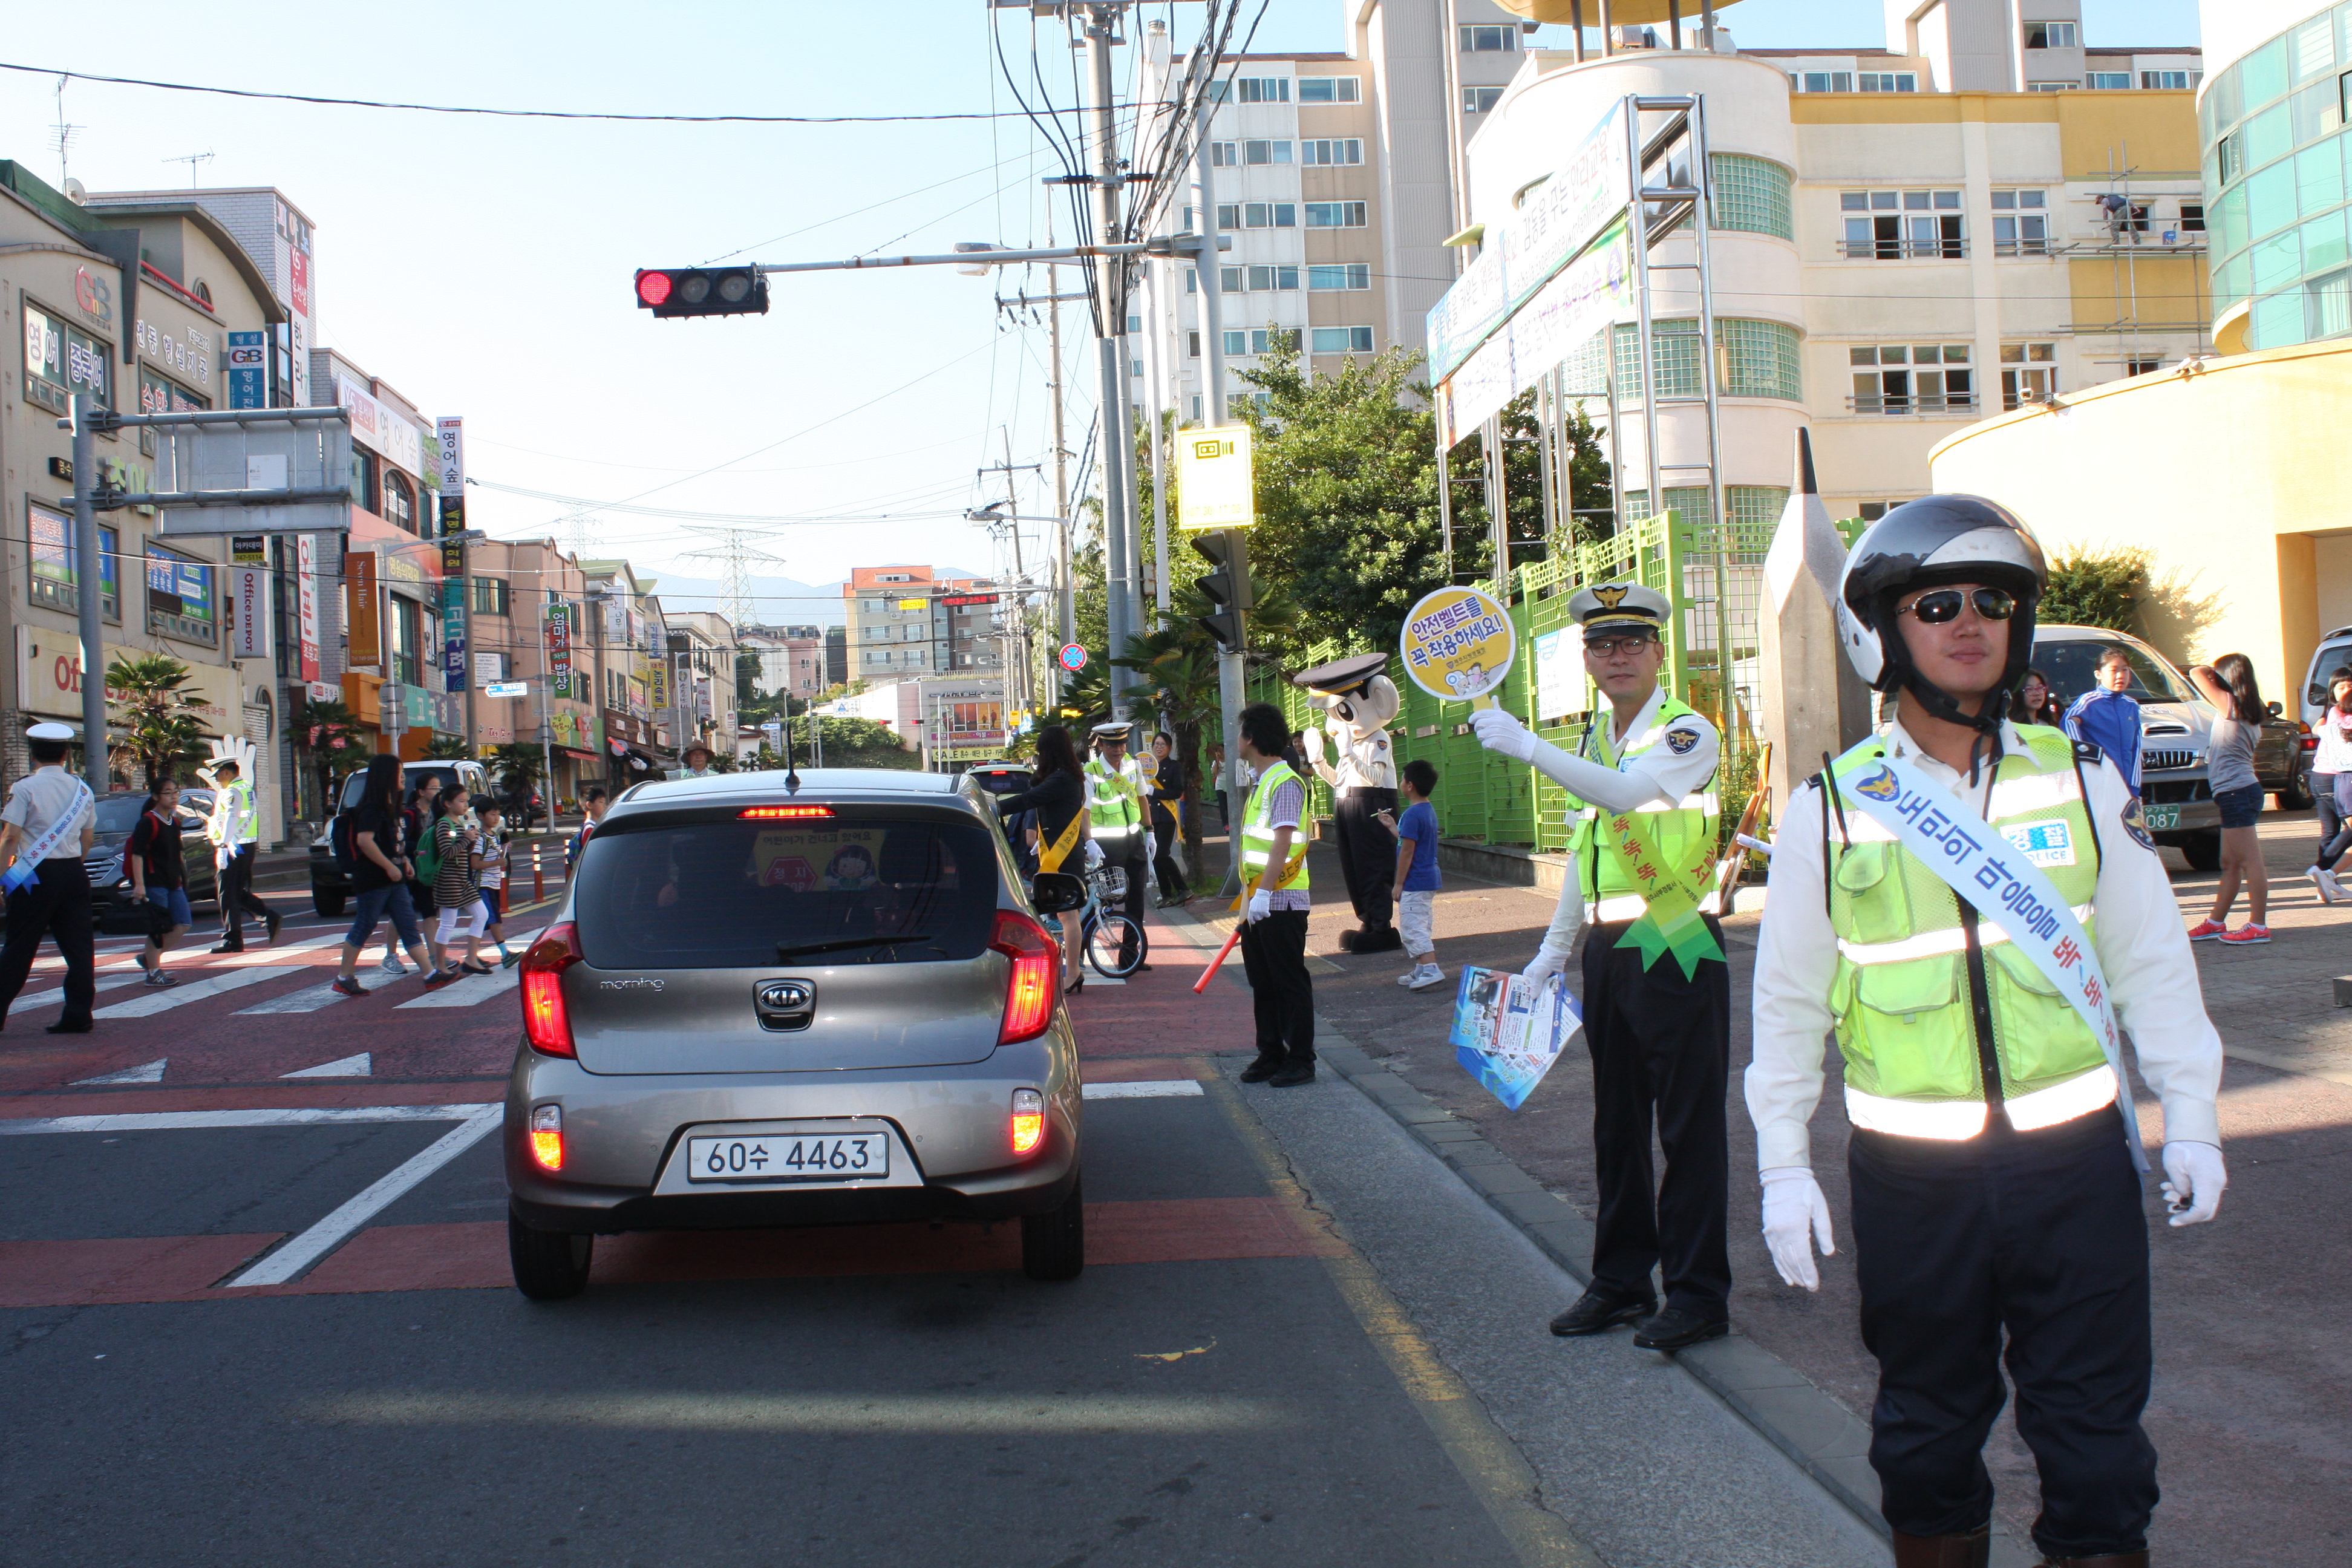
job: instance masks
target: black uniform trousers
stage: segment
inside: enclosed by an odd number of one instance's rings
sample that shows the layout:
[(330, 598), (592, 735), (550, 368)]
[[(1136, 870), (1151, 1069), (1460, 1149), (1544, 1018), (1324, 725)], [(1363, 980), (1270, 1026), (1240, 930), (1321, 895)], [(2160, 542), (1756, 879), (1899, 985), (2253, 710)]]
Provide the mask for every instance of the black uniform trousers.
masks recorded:
[(1171, 812), (1155, 804), (1150, 815), (1153, 868), (1162, 899), (1172, 899), (1188, 890), (1184, 878), (1175, 862), (1172, 852), (1178, 831), (1177, 820)]
[(1335, 792), (1335, 826), (1343, 878), (1360, 930), (1370, 933), (1393, 925), (1392, 885), (1397, 854), (1396, 836), (1374, 818), (1377, 813), (1393, 810), (1397, 799), (1395, 790), (1358, 787)]
[(53, 937), (66, 963), (61, 1025), (79, 1026), (90, 1023), (95, 994), (92, 901), (87, 870), (79, 857), (69, 859), (46, 859), (39, 863), (37, 878), (6, 895), (5, 947), (0, 949), (0, 1022), (23, 989), (44, 936)]
[(1131, 922), (1132, 929), (1121, 936), (1120, 961), (1122, 967), (1135, 959), (1138, 935), (1143, 931), (1146, 901), (1145, 888), (1149, 876), (1148, 831), (1140, 826), (1118, 839), (1102, 839), (1107, 865), (1114, 866), (1125, 872), (1125, 892), (1118, 910)]
[[(1623, 1300), (1649, 1299), (1653, 1268), (1663, 1272), (1666, 1304), (1714, 1321), (1727, 1319), (1727, 1091), (1730, 1004), (1727, 965), (1703, 959), (1688, 980), (1673, 953), (1663, 953), (1645, 970), (1637, 946), (1619, 947), (1627, 921), (1591, 927), (1583, 949), (1584, 1033), (1593, 1059), (1595, 1170), (1599, 1198), (1591, 1289)], [(1662, 1183), (1653, 1174), (1653, 1121), (1666, 1161)], [(1721, 941), (1720, 924), (1707, 916), (1707, 928)]]
[(1310, 1064), (1315, 1060), (1312, 981), (1304, 961), (1309, 913), (1303, 910), (1276, 910), (1257, 921), (1244, 922), (1240, 945), (1246, 979), (1252, 989), (1256, 1049), (1261, 1057)]
[(235, 947), (242, 947), (244, 919), (248, 914), (264, 922), (265, 931), (272, 910), (250, 890), (255, 860), (255, 847), (248, 845), (240, 847), (219, 872), (219, 899), (226, 944)]
[(2158, 1496), (2155, 1451), (2140, 1425), (2152, 1370), (2148, 1247), (2142, 1189), (2115, 1108), (2022, 1134), (1997, 1112), (1986, 1133), (1958, 1143), (1855, 1130), (1848, 1150), (1863, 1340), (1882, 1366), (1869, 1458), (1882, 1483), (1882, 1512), (1894, 1528), (1922, 1537), (1969, 1533), (1989, 1521), (1994, 1494), (1980, 1452), (2005, 1398), (1999, 1367), (2004, 1354), (2017, 1391), (2016, 1428), (2037, 1459), (2043, 1505), (2032, 1540), (2050, 1557), (2092, 1557), (2140, 1552)]

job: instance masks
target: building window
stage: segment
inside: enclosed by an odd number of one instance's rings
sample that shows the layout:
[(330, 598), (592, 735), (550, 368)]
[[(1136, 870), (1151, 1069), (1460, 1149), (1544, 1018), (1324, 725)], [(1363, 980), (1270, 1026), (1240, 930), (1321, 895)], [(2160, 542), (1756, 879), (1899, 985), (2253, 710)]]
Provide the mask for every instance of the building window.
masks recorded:
[(1296, 329), (1263, 328), (1250, 331), (1250, 353), (1261, 355), (1272, 353), (1296, 353), (1298, 347), (1297, 333)]
[(2129, 72), (2092, 72), (2085, 74), (2084, 86), (2093, 90), (2122, 90), (2131, 89), (2131, 78)]
[(2352, 270), (2346, 270), (2310, 279), (2305, 285), (2306, 334), (2311, 341), (2352, 332)]
[(382, 506), (376, 509), (384, 521), (412, 534), (416, 533), (415, 489), (406, 475), (386, 465), (383, 471)]
[(1331, 291), (1361, 290), (1370, 289), (1370, 264), (1331, 264), (1308, 266), (1307, 270), (1307, 287), (1310, 291)]
[(1917, 91), (1916, 73), (1861, 72), (1857, 78), (1858, 90), (1864, 92), (1914, 92)]
[(1760, 233), (1793, 241), (1792, 194), (1793, 179), (1790, 170), (1768, 160), (1745, 155), (1718, 153), (1709, 156), (1714, 185), (1713, 226), (1719, 230)]
[(2151, 70), (2140, 72), (2140, 85), (2143, 89), (2158, 90), (2187, 90), (2191, 89), (2201, 73), (2184, 70)]
[(2003, 410), (2015, 410), (2025, 404), (2045, 401), (2057, 391), (2054, 361), (2054, 342), (2003, 344), (2000, 351)]
[(1373, 330), (1370, 326), (1348, 326), (1344, 327), (1319, 327), (1312, 329), (1312, 353), (1374, 353)]
[(1305, 204), (1306, 226), (1309, 228), (1360, 227), (1367, 225), (1367, 204), (1360, 201), (1349, 202), (1312, 202)]
[(1792, 90), (1808, 93), (1851, 92), (1854, 90), (1854, 74), (1849, 71), (1829, 72), (1789, 72)]
[(1840, 209), (1849, 215), (1843, 221), (1843, 252), (1848, 258), (1962, 258), (1966, 251), (1959, 190), (1842, 191)]
[(1201, 334), (1198, 331), (1188, 331), (1186, 334), (1187, 347), (1187, 357), (1196, 359), (1202, 357)]
[(1291, 79), (1286, 77), (1237, 79), (1235, 85), (1237, 100), (1243, 103), (1286, 103), (1291, 101)]
[(505, 617), (510, 615), (509, 581), (499, 578), (477, 576), (472, 579), (473, 597), (472, 614)]
[(1360, 139), (1304, 140), (1300, 144), (1302, 164), (1311, 166), (1360, 165), (1363, 162), (1363, 142)]
[(1217, 226), (1223, 231), (1241, 228), (1241, 205), (1236, 203), (1217, 204)]
[(1990, 192), (1996, 254), (2000, 256), (2043, 255), (2048, 253), (2046, 191), (2040, 189), (2000, 189)]
[(211, 645), (217, 642), (218, 605), (212, 565), (151, 544), (146, 560), (146, 623), (148, 631)]
[(1889, 509), (1890, 503), (1885, 500), (1871, 500), (1859, 503), (1856, 513), (1864, 521), (1874, 521), (1883, 517)]
[(1234, 142), (1217, 142), (1212, 143), (1212, 160), (1213, 167), (1223, 167), (1235, 166), (1239, 161), (1239, 145)]
[(1341, 78), (1297, 78), (1298, 101), (1304, 104), (1354, 103), (1360, 101), (1360, 79), (1352, 77)]
[(1717, 319), (1717, 338), (1724, 352), (1724, 395), (1802, 400), (1801, 357), (1798, 330), (1781, 322), (1742, 319)]
[(2027, 83), (2027, 90), (2040, 92), (2058, 92), (2074, 90), (2079, 84), (2072, 80), (2041, 80)]
[(1498, 86), (1465, 86), (1462, 90), (1462, 106), (1464, 113), (1475, 114), (1489, 112), (1495, 108), (1505, 89)]
[[(74, 520), (67, 513), (28, 501), (29, 549), (28, 601), (71, 612), (78, 608), (77, 545)], [(118, 533), (115, 529), (100, 526), (100, 595), (103, 616), (120, 622)]]
[(1503, 52), (1515, 52), (1518, 49), (1519, 29), (1517, 23), (1498, 26), (1481, 25), (1459, 26), (1461, 53)]
[(1227, 330), (1223, 332), (1223, 351), (1227, 356), (1240, 356), (1248, 353), (1248, 333), (1242, 330)]
[(2076, 23), (2070, 21), (2029, 21), (2024, 24), (2024, 47), (2029, 49), (2070, 48), (2078, 47), (2078, 31)]
[(1288, 140), (1251, 140), (1243, 142), (1244, 163), (1249, 166), (1286, 165), (1292, 163), (1293, 145)]
[(1272, 290), (1295, 291), (1299, 288), (1299, 268), (1296, 266), (1252, 265), (1246, 268), (1248, 289), (1257, 291)]
[(1241, 419), (1253, 408), (1262, 412), (1270, 407), (1271, 395), (1265, 392), (1235, 392), (1227, 394), (1227, 416), (1229, 419)]
[(352, 491), (353, 503), (365, 510), (373, 511), (378, 502), (376, 493), (376, 460), (373, 455), (354, 445), (351, 449), (352, 477)]
[(392, 638), (390, 679), (403, 685), (420, 685), (418, 607), (414, 602), (397, 595), (390, 595), (389, 602)]
[(111, 346), (65, 324), (61, 319), (26, 301), (22, 305), (25, 331), (24, 383), (26, 399), (59, 416), (68, 412), (71, 395), (87, 393), (100, 407), (111, 407)]
[(1144, 374), (1144, 362), (1139, 358), (1130, 360), (1130, 376), (1139, 377)]
[(2128, 357), (2122, 361), (2125, 377), (2154, 374), (2162, 368), (2163, 363), (2161, 357)]
[[(197, 396), (142, 364), (138, 372), (138, 395), (139, 413), (146, 415), (202, 411), (210, 407), (209, 400)], [(139, 432), (139, 446), (142, 456), (154, 457), (157, 447), (154, 429), (142, 427)]]
[(1286, 228), (1297, 226), (1297, 205), (1290, 203), (1246, 203), (1242, 205), (1244, 228)]
[(1220, 268), (1220, 293), (1244, 292), (1245, 274), (1244, 268), (1239, 266)]
[(2206, 230), (2204, 204), (2183, 201), (2180, 205), (2179, 228), (2185, 233), (2201, 233)]
[(1942, 415), (1971, 411), (1976, 407), (1969, 343), (1940, 343), (1852, 346), (1849, 350), (1853, 392), (1850, 411), (1869, 415)]

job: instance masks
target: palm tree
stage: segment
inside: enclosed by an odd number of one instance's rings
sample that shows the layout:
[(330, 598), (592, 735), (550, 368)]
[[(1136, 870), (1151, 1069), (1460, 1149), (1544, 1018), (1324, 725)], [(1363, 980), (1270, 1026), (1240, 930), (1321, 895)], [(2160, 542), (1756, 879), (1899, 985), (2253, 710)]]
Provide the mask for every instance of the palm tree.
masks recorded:
[(174, 774), (180, 759), (202, 747), (205, 728), (196, 713), (197, 699), (184, 689), (190, 667), (165, 655), (147, 654), (133, 658), (121, 655), (106, 672), (108, 700), (124, 730), (123, 749), (140, 763), (149, 789)]
[(304, 774), (317, 779), (318, 794), (307, 805), (317, 806), (320, 819), (334, 815), (333, 775), (364, 765), (373, 752), (362, 737), (362, 727), (354, 713), (340, 700), (317, 700), (306, 698), (299, 700), (289, 721), (289, 740), (304, 765), (314, 772)]

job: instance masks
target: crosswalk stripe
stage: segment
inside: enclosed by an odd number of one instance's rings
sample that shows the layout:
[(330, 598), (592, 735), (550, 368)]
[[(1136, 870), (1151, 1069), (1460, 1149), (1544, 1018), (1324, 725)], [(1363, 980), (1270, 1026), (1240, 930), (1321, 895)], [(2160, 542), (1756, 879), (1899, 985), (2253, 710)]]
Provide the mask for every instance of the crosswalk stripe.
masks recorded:
[(331, 980), (279, 995), (239, 1010), (233, 1016), (245, 1016), (310, 1012), (349, 999), (335, 991)]
[(1181, 1079), (1178, 1080), (1142, 1080), (1087, 1083), (1082, 1086), (1082, 1098), (1087, 1100), (1118, 1099), (1202, 1096), (1205, 1091), (1198, 1080)]
[(472, 1006), (515, 989), (520, 984), (520, 970), (513, 967), (487, 977), (468, 975), (449, 985), (397, 1005), (399, 1008), (446, 1008)]
[(281, 1079), (290, 1079), (372, 1077), (372, 1052), (362, 1052), (310, 1068), (278, 1075)]
[[(11, 1005), (16, 1009), (30, 1008), (61, 1002), (64, 995), (63, 987), (20, 995)], [(94, 990), (102, 992), (142, 982), (144, 978), (143, 972), (135, 971), (121, 975), (104, 974), (95, 982)]]
[(93, 1018), (133, 1018), (149, 1016), (247, 985), (299, 973), (299, 966), (285, 965), (250, 968), (215, 976), (205, 980), (149, 994), (94, 1011)]
[(142, 1065), (104, 1075), (74, 1081), (75, 1087), (160, 1082), (163, 1078), (169, 1058), (159, 1058)]

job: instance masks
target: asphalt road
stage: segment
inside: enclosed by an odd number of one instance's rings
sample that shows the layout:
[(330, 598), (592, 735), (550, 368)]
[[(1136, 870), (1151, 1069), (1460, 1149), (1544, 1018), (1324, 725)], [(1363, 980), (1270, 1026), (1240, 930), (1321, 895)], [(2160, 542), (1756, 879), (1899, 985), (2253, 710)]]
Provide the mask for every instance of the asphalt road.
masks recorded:
[[(1087, 1050), (1090, 1267), (1068, 1285), (1025, 1280), (1013, 1227), (897, 1227), (604, 1238), (586, 1295), (533, 1305), (509, 1286), (493, 1110), (518, 1032), (511, 974), (425, 994), (414, 976), (357, 1001), (327, 995), (337, 929), (305, 913), (272, 951), (180, 957), (181, 988), (105, 990), (97, 1033), (52, 1038), (58, 964), (46, 962), (0, 1035), (0, 1564), (158, 1557), (177, 1564), (1215, 1563), (1836, 1567), (1885, 1562), (1884, 1547), (1668, 1363), (1624, 1341), (1556, 1342), (1541, 1327), (1573, 1286), (1351, 1087), (1331, 1077), (1292, 1092), (1235, 1085), (1230, 1025), (1248, 1001), (1236, 974), (1196, 1000), (1188, 988), (1205, 956), (1162, 926), (1153, 970), (1121, 988), (1091, 984), (1073, 1011)], [(100, 979), (121, 980), (132, 943), (107, 943)]]

